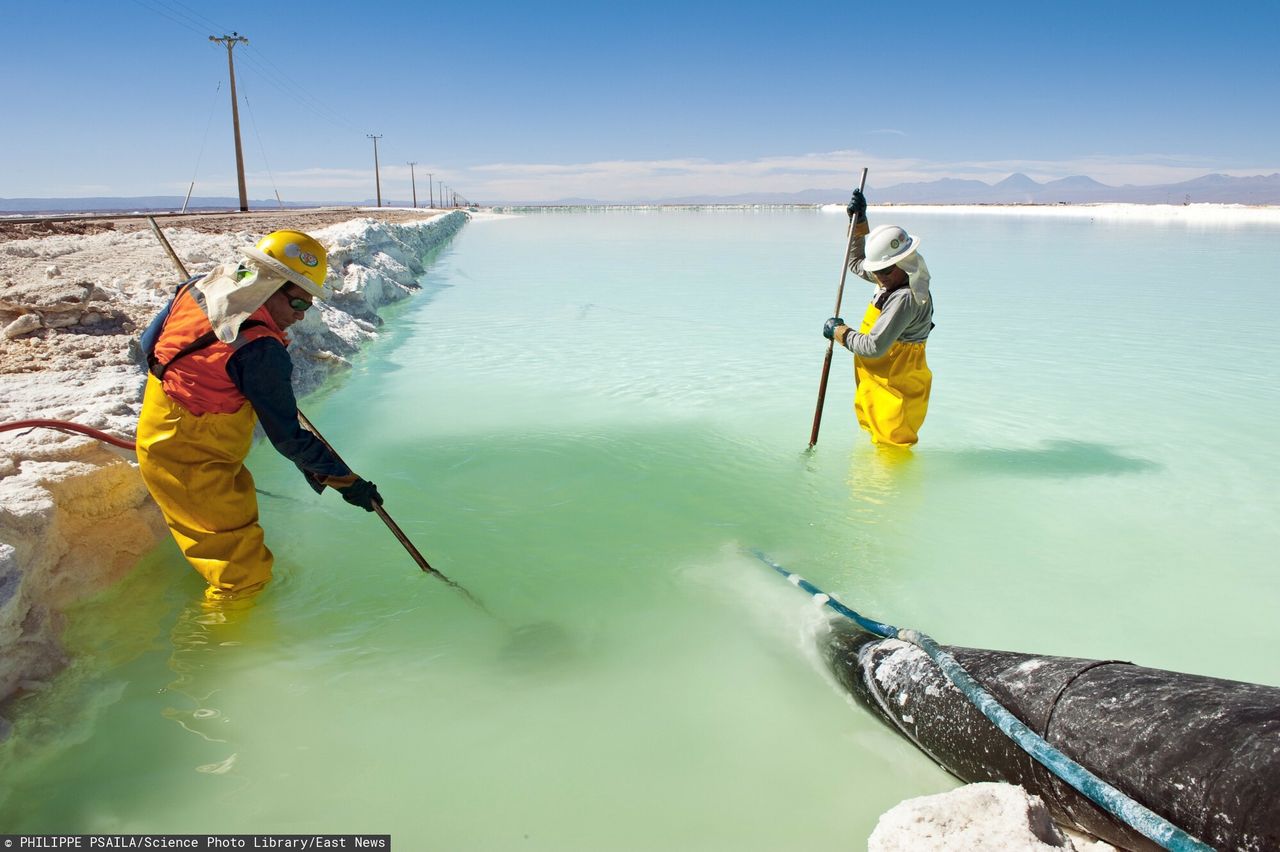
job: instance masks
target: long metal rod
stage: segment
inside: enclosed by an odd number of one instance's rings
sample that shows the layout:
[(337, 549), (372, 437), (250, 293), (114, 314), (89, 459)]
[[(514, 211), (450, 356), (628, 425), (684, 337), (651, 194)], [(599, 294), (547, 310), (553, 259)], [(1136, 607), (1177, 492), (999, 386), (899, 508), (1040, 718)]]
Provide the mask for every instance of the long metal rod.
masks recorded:
[[(459, 591), (476, 606), (490, 616), (496, 618), (488, 608), (468, 590), (430, 565), (379, 502), (374, 504), (375, 512), (410, 555), (423, 572), (433, 575)], [(152, 217), (147, 217), (154, 232), (185, 280), (190, 276), (161, 229)], [(302, 426), (309, 431), (330, 450), (336, 458), (345, 465), (338, 453), (299, 408), (297, 415)]]
[[(822, 369), (821, 378), (809, 443), (809, 450), (817, 444), (835, 341), (833, 337), (828, 343)], [(850, 219), (847, 242), (842, 260), (840, 280), (834, 310), (832, 316), (839, 316), (845, 282), (848, 270), (848, 259), (855, 236), (855, 223)], [(865, 167), (862, 172), (859, 190), (864, 190), (868, 171)]]
[[(468, 590), (430, 565), (379, 502), (374, 502), (374, 511), (424, 572), (432, 574), (460, 592), (471, 602), (486, 613), (492, 615), (485, 605)], [(299, 422), (330, 450), (337, 459), (345, 465), (340, 455), (305, 415), (300, 409), (298, 415)]]

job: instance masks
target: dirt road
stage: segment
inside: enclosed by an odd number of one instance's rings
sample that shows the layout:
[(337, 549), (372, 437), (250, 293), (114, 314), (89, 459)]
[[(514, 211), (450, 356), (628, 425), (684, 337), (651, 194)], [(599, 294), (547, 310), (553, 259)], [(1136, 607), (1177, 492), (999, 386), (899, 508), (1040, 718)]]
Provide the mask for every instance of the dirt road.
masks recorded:
[[(183, 227), (209, 233), (243, 229), (267, 232), (284, 228), (291, 228), (305, 231), (356, 218), (370, 218), (396, 222), (431, 218), (448, 211), (438, 209), (327, 207), (328, 208), (274, 209), (247, 212), (191, 213), (186, 214), (152, 213), (162, 228)], [(127, 232), (150, 228), (144, 214), (131, 214), (116, 216), (52, 217), (37, 221), (7, 222), (0, 218), (0, 240), (16, 240), (57, 235), (91, 234), (106, 231)]]

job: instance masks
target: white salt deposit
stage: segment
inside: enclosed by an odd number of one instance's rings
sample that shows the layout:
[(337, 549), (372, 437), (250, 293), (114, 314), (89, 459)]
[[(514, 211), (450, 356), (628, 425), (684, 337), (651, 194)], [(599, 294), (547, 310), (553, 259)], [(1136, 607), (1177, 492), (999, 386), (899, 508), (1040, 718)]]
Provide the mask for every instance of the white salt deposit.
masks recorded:
[(948, 793), (905, 800), (882, 815), (868, 841), (868, 852), (1010, 852), (1046, 852), (1050, 850), (1075, 850), (1079, 852), (1114, 852), (1114, 847), (1100, 841), (1073, 839), (1054, 825), (1042, 800), (1018, 786), (991, 782), (970, 784)]
[[(1244, 224), (1280, 224), (1280, 206), (1257, 206), (1203, 203), (1179, 205), (1105, 203), (1072, 205), (873, 205), (869, 209), (869, 215), (881, 221), (898, 213), (948, 214), (962, 216), (1002, 216), (1057, 217), (1154, 222), (1184, 222), (1190, 224), (1221, 225)], [(846, 214), (845, 205), (822, 205), (821, 212)]]

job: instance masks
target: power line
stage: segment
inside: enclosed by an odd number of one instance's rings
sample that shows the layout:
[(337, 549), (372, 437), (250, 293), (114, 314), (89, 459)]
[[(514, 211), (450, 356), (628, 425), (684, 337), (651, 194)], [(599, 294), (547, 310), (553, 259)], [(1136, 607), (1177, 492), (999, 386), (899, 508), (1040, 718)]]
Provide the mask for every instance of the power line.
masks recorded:
[[(267, 58), (263, 52), (249, 45), (250, 49), (242, 57), (259, 72), (267, 83), (277, 88), (287, 97), (289, 102), (303, 101), (309, 109), (331, 120), (336, 119), (350, 130), (358, 132), (359, 128), (334, 113), (331, 107), (311, 94), (300, 84)], [(138, 6), (155, 16), (166, 20), (193, 33), (204, 36), (210, 31), (229, 32), (230, 28), (215, 23), (190, 7), (175, 0), (170, 1), (179, 8), (168, 7), (160, 0), (133, 0)]]
[(218, 81), (211, 103), (210, 109), (205, 131), (202, 138), (202, 142), (197, 156), (192, 178), (189, 187), (183, 206), (184, 213), (190, 199), (198, 173), (203, 154), (207, 144), (213, 118), (216, 107), (217, 95), (220, 91), (222, 82)]
[[(285, 101), (333, 125), (341, 125), (352, 131), (359, 132), (360, 128), (345, 117), (344, 113), (315, 95), (269, 58), (267, 54), (232, 29), (230, 37), (224, 34), (229, 30), (180, 0), (133, 0), (137, 5), (151, 15), (203, 37), (210, 30), (224, 32), (222, 37), (207, 36), (209, 41), (222, 43), (227, 48), (232, 105), (233, 130), (236, 149), (237, 174), (242, 212), (247, 210), (247, 194), (245, 186), (243, 152), (240, 137), (232, 48), (237, 44), (243, 45), (242, 58), (256, 73), (257, 79), (279, 90), (285, 97)], [(279, 195), (266, 155), (265, 146), (246, 94), (244, 99), (271, 180), (279, 201)], [(375, 138), (375, 179), (379, 207), (381, 200), (377, 143)], [(196, 166), (198, 172), (213, 115), (211, 111)], [(412, 170), (415, 164), (410, 165), (416, 205), (416, 179)], [(445, 202), (444, 185), (440, 184), (440, 201)], [(434, 188), (429, 174), (429, 194), (434, 196)], [(434, 197), (429, 202), (434, 206)]]
[(274, 178), (258, 128), (255, 117), (246, 92), (244, 96), (244, 102), (249, 113), (255, 136), (259, 142), (260, 150), (262, 154), (265, 166), (277, 201), (280, 207), (284, 206), (274, 180)]
[(329, 103), (315, 96), (268, 58), (265, 52), (251, 45), (245, 56), (266, 82), (276, 87), (286, 98), (287, 102), (303, 106), (314, 116), (322, 116), (327, 122), (344, 125), (347, 130), (360, 133), (360, 128), (349, 121)]
[(135, 3), (153, 14), (164, 18), (184, 28), (203, 35), (209, 27), (200, 27), (194, 22), (184, 16), (180, 17), (153, 0), (149, 2), (145, 0), (134, 0)]
[(227, 28), (222, 24), (211, 20), (205, 17), (196, 10), (177, 0), (170, 0), (174, 5), (179, 7), (189, 13), (188, 17), (200, 24), (205, 29), (210, 29), (226, 31)]

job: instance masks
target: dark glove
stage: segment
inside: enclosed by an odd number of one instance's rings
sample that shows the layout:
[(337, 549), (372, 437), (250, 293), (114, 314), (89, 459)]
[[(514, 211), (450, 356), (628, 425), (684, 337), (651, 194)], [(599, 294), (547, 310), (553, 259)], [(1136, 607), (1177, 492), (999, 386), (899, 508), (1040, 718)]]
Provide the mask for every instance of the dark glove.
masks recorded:
[(375, 503), (381, 505), (382, 499), (375, 484), (366, 480), (358, 478), (353, 484), (338, 490), (342, 497), (348, 503), (362, 508), (369, 512), (374, 511)]
[(839, 317), (832, 317), (827, 320), (823, 327), (823, 336), (829, 340), (834, 340), (834, 335), (835, 329), (839, 326), (846, 325), (845, 321)]
[(850, 219), (856, 222), (862, 222), (866, 220), (867, 203), (864, 195), (861, 189), (854, 189), (846, 209)]

